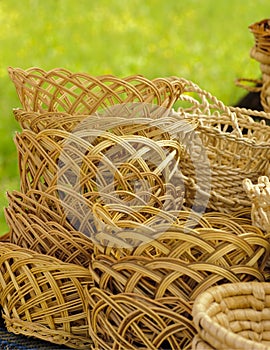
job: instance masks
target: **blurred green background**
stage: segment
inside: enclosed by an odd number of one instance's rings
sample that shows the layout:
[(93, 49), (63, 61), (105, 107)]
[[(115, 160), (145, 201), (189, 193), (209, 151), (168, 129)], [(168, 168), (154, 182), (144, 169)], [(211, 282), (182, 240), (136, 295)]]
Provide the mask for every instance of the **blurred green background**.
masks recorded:
[(258, 63), (250, 58), (249, 53), (254, 43), (253, 35), (248, 30), (249, 25), (270, 16), (270, 0), (264, 0), (154, 0), (130, 0), (125, 2), (120, 0), (98, 0), (94, 1), (84, 0), (0, 0), (0, 134), (0, 234), (8, 230), (3, 213), (3, 208), (7, 205), (5, 192), (20, 188), (17, 166), (17, 155), (13, 140), (14, 133), (20, 129), (13, 116), (12, 108), (21, 107), (15, 89), (7, 74), (7, 66), (26, 68), (36, 66), (46, 69), (62, 67), (75, 71), (87, 72), (93, 75), (110, 74), (121, 76), (136, 74), (142, 74), (150, 78), (173, 75), (181, 76), (194, 81), (203, 88), (209, 91), (227, 104), (233, 104), (247, 92), (235, 86), (234, 81), (239, 77), (258, 78), (260, 74)]

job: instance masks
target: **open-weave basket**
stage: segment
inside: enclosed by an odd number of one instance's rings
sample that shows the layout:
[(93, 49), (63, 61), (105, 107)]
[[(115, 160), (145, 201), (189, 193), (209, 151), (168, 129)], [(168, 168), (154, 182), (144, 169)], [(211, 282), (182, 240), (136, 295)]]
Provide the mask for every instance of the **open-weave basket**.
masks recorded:
[(96, 349), (108, 350), (113, 349), (126, 350), (145, 349), (154, 350), (158, 349), (163, 350), (174, 349), (185, 350), (189, 349), (193, 338), (196, 333), (191, 317), (191, 304), (182, 299), (180, 296), (159, 298), (154, 300), (138, 293), (123, 293), (113, 294), (100, 288), (87, 288), (86, 299), (86, 303), (89, 326), (89, 333), (93, 340)]
[(8, 330), (13, 333), (36, 337), (57, 344), (64, 344), (69, 347), (77, 349), (89, 349), (92, 344), (92, 340), (88, 332), (88, 323), (84, 306), (84, 289), (93, 285), (92, 277), (88, 269), (78, 265), (65, 263), (55, 258), (50, 257), (43, 254), (39, 254), (32, 251), (7, 242), (0, 242), (0, 304), (3, 310), (2, 315)]
[(155, 104), (167, 108), (171, 107), (181, 92), (183, 87), (178, 79), (170, 78), (158, 78), (151, 80), (139, 75), (130, 76), (121, 78), (112, 75), (92, 76), (86, 73), (74, 73), (66, 69), (61, 68), (57, 68), (47, 71), (40, 68), (34, 67), (24, 70), (20, 68), (15, 68), (9, 67), (8, 70), (9, 75), (14, 84), (21, 103), (24, 109), (29, 111), (44, 112), (67, 112), (71, 114), (90, 114), (99, 109), (104, 109), (112, 105), (133, 102), (143, 102)]
[(270, 331), (270, 314), (269, 310), (270, 306), (270, 283), (254, 282), (248, 282), (246, 283), (231, 283), (213, 287), (207, 291), (204, 292), (196, 298), (192, 312), (193, 318), (198, 334), (193, 340), (192, 349), (210, 349), (244, 349), (269, 350), (270, 346), (270, 339), (269, 335)]
[[(243, 179), (248, 178), (254, 181), (261, 175), (265, 175), (269, 171), (270, 127), (266, 125), (266, 121), (269, 117), (268, 113), (254, 111), (226, 106), (220, 101), (208, 92), (202, 89), (197, 85), (190, 81), (181, 79), (185, 85), (184, 91), (179, 97), (177, 113), (184, 118), (194, 117), (198, 118), (198, 125), (196, 129), (200, 136), (202, 143), (205, 148), (209, 161), (209, 166), (211, 170), (211, 180), (210, 199), (208, 205), (209, 209), (224, 212), (230, 212), (252, 206), (243, 188)], [(194, 167), (187, 158), (185, 166), (183, 170), (184, 175), (193, 179), (194, 184), (196, 184), (196, 177), (194, 171)], [(253, 116), (259, 117), (262, 121), (258, 122), (254, 121)]]
[(252, 204), (251, 215), (253, 225), (260, 227), (264, 231), (270, 234), (270, 182), (268, 176), (262, 176), (258, 178), (257, 184), (253, 184), (250, 179), (246, 179), (243, 184)]

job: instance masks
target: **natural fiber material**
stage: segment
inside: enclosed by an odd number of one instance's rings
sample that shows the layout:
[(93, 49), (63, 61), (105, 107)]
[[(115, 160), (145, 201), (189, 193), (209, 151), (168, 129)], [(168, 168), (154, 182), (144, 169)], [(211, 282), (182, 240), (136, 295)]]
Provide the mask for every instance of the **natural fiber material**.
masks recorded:
[(185, 350), (190, 349), (190, 345), (195, 333), (195, 330), (190, 316), (191, 312), (191, 305), (180, 297), (175, 297), (161, 298), (154, 300), (137, 293), (121, 293), (114, 295), (99, 288), (87, 289), (86, 302), (88, 305), (88, 312), (89, 332), (94, 342), (95, 348), (107, 350), (114, 349), (124, 350), (147, 349), (152, 350), (161, 349), (165, 350), (172, 349), (181, 349)]
[(97, 76), (92, 76), (86, 73), (73, 73), (67, 69), (58, 68), (47, 71), (35, 67), (25, 70), (18, 68), (9, 67), (8, 72), (10, 77), (14, 84), (22, 105), (25, 110), (39, 112), (67, 112), (71, 114), (90, 114), (99, 109), (104, 109), (110, 106), (117, 104), (133, 102), (143, 102), (155, 104), (167, 108), (171, 107), (182, 91), (183, 87), (178, 79), (168, 78), (158, 78), (150, 80), (140, 75), (126, 77), (121, 79), (112, 75)]
[(42, 254), (38, 254), (15, 245), (6, 243), (0, 243), (0, 303), (3, 309), (3, 316), (8, 330), (14, 333), (31, 336), (49, 341), (56, 344), (63, 344), (75, 349), (86, 349), (90, 347), (92, 343), (91, 339), (88, 334), (88, 325), (85, 312), (83, 307), (84, 297), (84, 288), (92, 285), (92, 277), (88, 270), (77, 265), (64, 263), (56, 259)]
[(270, 283), (247, 282), (249, 283), (238, 283), (226, 284), (214, 287), (204, 292), (196, 298), (192, 312), (194, 321), (198, 334), (194, 340), (192, 349), (246, 349), (269, 350), (270, 346), (270, 324), (269, 320), (270, 316), (269, 310), (270, 306)]
[(258, 178), (257, 184), (253, 184), (249, 178), (243, 181), (244, 188), (251, 201), (252, 205), (251, 214), (253, 225), (257, 226), (266, 232), (270, 234), (270, 182), (268, 176), (263, 176)]
[[(265, 112), (254, 112), (254, 115), (264, 119), (260, 123), (253, 120), (251, 112), (245, 109), (229, 107), (225, 105), (208, 92), (203, 90), (194, 83), (181, 79), (185, 85), (184, 93), (180, 95), (179, 100), (180, 105), (184, 103), (183, 107), (179, 106), (178, 111), (180, 116), (189, 118), (193, 116), (198, 118), (199, 124), (196, 129), (199, 134), (208, 156), (210, 164), (211, 174), (211, 184), (210, 199), (208, 205), (209, 209), (224, 212), (229, 212), (250, 206), (251, 204), (243, 188), (242, 183), (245, 178), (250, 178), (252, 182), (257, 179), (259, 175), (265, 175), (269, 168), (270, 128), (265, 122), (269, 117)], [(187, 158), (183, 174), (192, 179), (194, 184), (196, 184), (196, 179), (193, 166)]]

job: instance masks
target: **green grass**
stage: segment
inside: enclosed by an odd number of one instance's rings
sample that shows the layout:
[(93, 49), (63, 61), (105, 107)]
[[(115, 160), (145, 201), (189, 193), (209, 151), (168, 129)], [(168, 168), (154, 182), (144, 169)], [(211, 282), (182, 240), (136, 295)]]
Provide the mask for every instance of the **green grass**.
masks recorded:
[(20, 106), (15, 90), (7, 74), (7, 66), (26, 68), (36, 66), (46, 69), (64, 67), (74, 71), (83, 71), (95, 75), (111, 73), (120, 76), (140, 73), (150, 78), (161, 76), (178, 75), (192, 80), (228, 104), (234, 104), (245, 92), (234, 85), (234, 80), (239, 77), (257, 78), (260, 74), (258, 63), (249, 57), (249, 51), (255, 42), (247, 26), (270, 15), (270, 0), (191, 0), (187, 1), (163, 0), (132, 0), (125, 2), (118, 0), (78, 0), (0, 0), (0, 63), (0, 178), (0, 233), (7, 230), (2, 208), (7, 205), (5, 193), (19, 188), (16, 148), (13, 143), (14, 132), (20, 129), (13, 116), (12, 109)]

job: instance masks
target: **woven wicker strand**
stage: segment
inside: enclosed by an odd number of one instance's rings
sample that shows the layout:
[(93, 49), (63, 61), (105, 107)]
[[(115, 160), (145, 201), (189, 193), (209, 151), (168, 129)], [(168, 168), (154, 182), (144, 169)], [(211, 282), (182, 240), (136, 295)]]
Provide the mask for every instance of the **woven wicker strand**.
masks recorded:
[(84, 289), (88, 286), (92, 285), (92, 277), (88, 270), (77, 265), (64, 263), (54, 258), (25, 249), (13, 244), (5, 243), (0, 242), (0, 301), (3, 311), (3, 316), (8, 330), (14, 333), (32, 336), (57, 344), (64, 344), (69, 347), (77, 349), (88, 349), (93, 342), (88, 334), (88, 324), (84, 307)]
[(268, 176), (260, 176), (256, 185), (252, 183), (251, 179), (244, 179), (243, 184), (244, 188), (251, 201), (252, 205), (251, 214), (252, 221), (254, 226), (257, 226), (269, 234), (270, 232), (270, 182)]
[(73, 73), (66, 69), (58, 68), (48, 71), (35, 67), (25, 70), (18, 68), (9, 67), (8, 71), (10, 78), (14, 84), (22, 105), (25, 110), (39, 112), (66, 112), (72, 114), (90, 114), (94, 112), (98, 109), (105, 109), (110, 106), (117, 104), (132, 102), (143, 102), (155, 104), (167, 108), (171, 107), (182, 91), (183, 87), (179, 80), (172, 78), (158, 78), (150, 80), (140, 75), (126, 77), (122, 79), (112, 75), (96, 76), (92, 76), (86, 73)]
[(269, 317), (270, 300), (269, 296), (270, 292), (270, 283), (254, 282), (249, 282), (245, 283), (230, 283), (213, 287), (197, 297), (194, 303), (192, 312), (193, 318), (198, 334), (194, 339), (192, 348), (193, 350), (202, 349), (244, 349), (269, 350), (270, 346), (270, 326)]
[(124, 350), (128, 349), (133, 350), (138, 349), (174, 349), (185, 350), (190, 349), (190, 345), (195, 333), (194, 326), (190, 318), (191, 310), (191, 305), (179, 297), (160, 298), (153, 300), (148, 297), (135, 293), (121, 293), (114, 295), (99, 288), (87, 289), (86, 298), (86, 303), (88, 310), (89, 332), (93, 339), (96, 348), (105, 350), (114, 349)]

